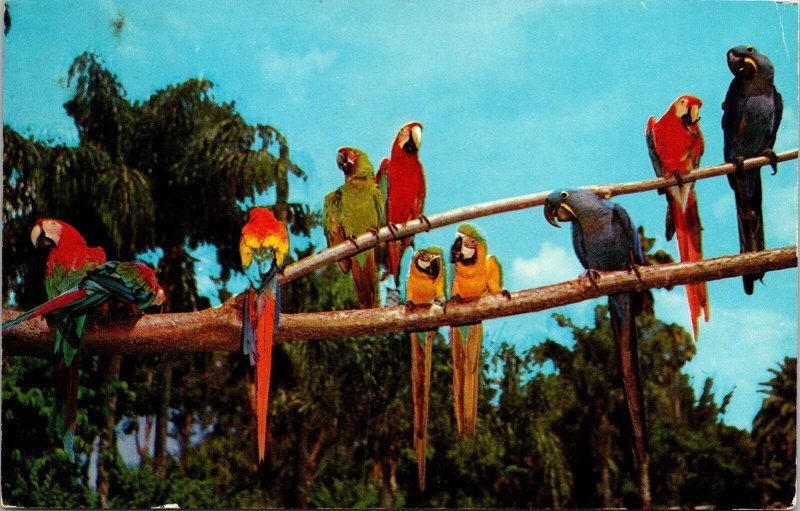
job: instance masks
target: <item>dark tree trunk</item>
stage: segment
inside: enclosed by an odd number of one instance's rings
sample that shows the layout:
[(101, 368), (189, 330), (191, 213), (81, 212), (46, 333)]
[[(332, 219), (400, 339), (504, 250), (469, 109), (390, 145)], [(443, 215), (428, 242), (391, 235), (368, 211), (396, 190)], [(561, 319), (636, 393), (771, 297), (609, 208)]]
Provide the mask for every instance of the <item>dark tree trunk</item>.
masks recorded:
[(161, 379), (161, 383), (159, 391), (160, 398), (156, 418), (156, 427), (153, 464), (159, 474), (163, 474), (163, 470), (166, 462), (169, 416), (169, 405), (171, 396), (172, 378), (172, 356), (164, 353), (159, 364), (159, 371)]
[[(107, 406), (105, 427), (101, 435), (98, 453), (97, 478), (97, 483), (98, 503), (101, 508), (107, 508), (109, 492), (108, 464), (113, 461), (116, 453), (116, 436), (115, 431), (116, 421), (117, 395), (115, 390), (108, 398)], [(115, 384), (119, 380), (122, 361), (122, 355), (113, 355), (108, 359), (107, 380), (107, 384), (111, 385)]]

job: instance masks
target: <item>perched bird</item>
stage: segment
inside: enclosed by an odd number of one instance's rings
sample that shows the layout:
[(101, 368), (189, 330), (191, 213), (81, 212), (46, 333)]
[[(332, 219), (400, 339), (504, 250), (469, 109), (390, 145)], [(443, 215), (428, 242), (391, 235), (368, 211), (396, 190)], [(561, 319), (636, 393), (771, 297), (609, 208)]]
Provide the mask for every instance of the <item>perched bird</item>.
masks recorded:
[[(760, 169), (744, 170), (742, 166), (743, 159), (763, 155), (770, 157), (773, 174), (777, 171), (777, 158), (772, 150), (776, 139), (776, 134), (782, 118), (783, 106), (782, 98), (774, 86), (774, 68), (769, 59), (751, 46), (738, 46), (728, 50), (727, 59), (729, 68), (734, 77), (730, 84), (723, 106), (722, 126), (724, 133), (724, 161), (736, 163), (738, 170), (728, 175), (728, 181), (735, 194), (741, 253), (763, 250), (765, 246), (762, 213), (762, 193)], [(745, 293), (752, 294), (755, 280), (762, 280), (764, 273), (743, 275)]]
[[(488, 255), (487, 241), (472, 224), (462, 224), (458, 229), (455, 241), (451, 247), (450, 261), (455, 265), (454, 275), (451, 292), (451, 300), (460, 301), (478, 298), (487, 293), (503, 292), (508, 297), (508, 292), (502, 289), (502, 269), (495, 256)], [(465, 429), (469, 437), (473, 436), (476, 423), (482, 338), (482, 322), (470, 325), (451, 327), (451, 345), (453, 364), (453, 386), (456, 421), (459, 434)]]
[[(414, 434), (413, 441), (417, 459), (419, 488), (423, 492), (425, 488), (425, 454), (431, 371), (432, 346), (437, 334), (436, 329), (425, 333), (424, 342), (417, 332), (410, 333), (412, 396), (414, 415)], [(406, 309), (412, 311), (421, 304), (428, 304), (432, 302), (442, 303), (445, 299), (445, 268), (443, 264), (443, 250), (438, 247), (429, 247), (418, 251), (413, 255), (407, 279), (406, 294)]]
[[(161, 305), (165, 299), (165, 293), (157, 281), (153, 270), (141, 263), (110, 261), (91, 269), (82, 270), (83, 275), (75, 280), (72, 274), (68, 278), (74, 284), (43, 304), (2, 324), (3, 332), (29, 319), (47, 315), (56, 329), (56, 340), (61, 343), (61, 352), (57, 352), (56, 383), (56, 406), (51, 418), (51, 426), (62, 436), (65, 450), (72, 461), (74, 461), (73, 438), (76, 425), (78, 380), (77, 371), (80, 343), (74, 344), (82, 335), (87, 313), (98, 308), (111, 299), (134, 305), (139, 309), (144, 309), (152, 305)], [(34, 228), (35, 240), (42, 236), (36, 227), (47, 233), (41, 243), (61, 248), (65, 235), (74, 236), (74, 230), (65, 223), (48, 219)], [(91, 257), (100, 258), (103, 250), (95, 251)], [(67, 362), (67, 352), (73, 352), (73, 357)], [(52, 275), (49, 263), (52, 258), (48, 258), (48, 275)], [(54, 222), (61, 230), (59, 236), (55, 225), (48, 222)]]
[[(683, 183), (682, 176), (698, 168), (704, 149), (704, 140), (699, 124), (699, 111), (702, 105), (701, 100), (691, 95), (684, 95), (675, 100), (666, 113), (657, 121), (651, 115), (646, 130), (646, 140), (655, 172), (660, 177), (675, 176), (679, 184), (666, 189), (667, 206), (666, 225), (666, 237), (669, 241), (676, 233), (681, 261), (699, 261), (703, 259), (701, 228), (694, 182)], [(709, 320), (710, 312), (706, 282), (685, 285), (693, 329), (694, 339), (698, 338), (698, 318), (703, 314), (705, 321)]]
[[(376, 180), (379, 185), (385, 201), (386, 216), (390, 230), (394, 230), (396, 226), (417, 218), (431, 225), (423, 215), (426, 188), (424, 170), (418, 154), (421, 145), (422, 125), (418, 122), (410, 122), (400, 129), (392, 146), (390, 157), (382, 160)], [(400, 285), (400, 265), (404, 252), (413, 242), (413, 235), (397, 240), (387, 242), (386, 269), (382, 279), (394, 275), (395, 287)]]
[[(578, 189), (552, 192), (546, 199), (544, 214), (547, 221), (558, 228), (559, 221), (572, 223), (572, 240), (575, 253), (593, 282), (598, 271), (622, 270), (629, 269), (637, 271), (636, 265), (644, 265), (644, 257), (639, 237), (629, 216), (621, 206), (599, 198), (592, 192)], [(609, 295), (608, 304), (611, 320), (612, 331), (620, 363), (624, 393), (633, 433), (633, 450), (640, 473), (640, 485), (644, 507), (649, 507), (648, 445), (643, 390), (639, 368), (637, 331), (635, 319), (642, 309), (642, 292), (626, 292)]]
[[(61, 294), (75, 288), (88, 271), (107, 261), (105, 253), (101, 247), (89, 247), (84, 239), (76, 229), (65, 222), (55, 219), (45, 218), (37, 221), (31, 231), (31, 242), (38, 248), (49, 249), (46, 265), (44, 285), (48, 299), (53, 299)], [(76, 316), (73, 321), (62, 320), (53, 322), (55, 330), (54, 362), (55, 382), (55, 405), (51, 415), (50, 426), (62, 439), (65, 451), (72, 462), (74, 460), (73, 441), (77, 415), (77, 400), (79, 384), (79, 355), (86, 316)]]
[[(328, 247), (349, 239), (353, 242), (356, 236), (368, 231), (377, 232), (377, 228), (385, 223), (383, 198), (374, 180), (374, 169), (366, 153), (354, 147), (343, 147), (338, 150), (337, 163), (345, 178), (345, 183), (325, 196), (323, 207), (323, 227)], [(338, 262), (342, 272), (351, 272), (354, 280), (358, 302), (360, 309), (378, 307), (378, 270), (375, 249), (368, 249)]]
[(243, 353), (249, 357), (251, 366), (255, 366), (255, 402), (253, 407), (257, 425), (257, 449), (259, 464), (265, 459), (266, 448), (268, 407), (273, 337), (279, 326), (280, 306), (280, 288), (277, 281), (277, 276), (284, 266), (289, 249), (289, 239), (285, 224), (277, 220), (271, 211), (262, 207), (257, 207), (250, 210), (249, 219), (242, 229), (239, 248), (243, 268), (251, 286), (245, 291), (242, 337)]

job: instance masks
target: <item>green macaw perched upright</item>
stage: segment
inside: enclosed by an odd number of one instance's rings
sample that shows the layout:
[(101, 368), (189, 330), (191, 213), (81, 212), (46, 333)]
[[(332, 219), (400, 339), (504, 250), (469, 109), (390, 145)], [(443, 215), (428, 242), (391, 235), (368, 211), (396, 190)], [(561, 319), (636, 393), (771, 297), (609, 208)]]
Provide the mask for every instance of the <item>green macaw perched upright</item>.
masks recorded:
[[(339, 149), (337, 159), (338, 166), (345, 176), (345, 183), (325, 196), (323, 207), (323, 227), (329, 247), (368, 231), (376, 232), (376, 228), (385, 224), (384, 200), (378, 187), (374, 180), (374, 169), (366, 153), (354, 147), (344, 147)], [(368, 249), (338, 262), (342, 271), (352, 273), (360, 309), (373, 308), (378, 305), (378, 268), (376, 258), (376, 249)]]

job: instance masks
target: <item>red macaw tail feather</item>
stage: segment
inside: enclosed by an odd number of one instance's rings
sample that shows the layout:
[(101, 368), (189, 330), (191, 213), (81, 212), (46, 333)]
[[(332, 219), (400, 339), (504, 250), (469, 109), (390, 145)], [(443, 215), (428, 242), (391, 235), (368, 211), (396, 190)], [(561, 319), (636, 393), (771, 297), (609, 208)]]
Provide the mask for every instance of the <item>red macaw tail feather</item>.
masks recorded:
[(430, 388), (432, 345), (436, 335), (436, 331), (430, 331), (425, 334), (424, 347), (420, 344), (419, 334), (411, 332), (411, 356), (412, 396), (414, 415), (414, 436), (413, 440), (418, 466), (418, 479), (420, 491), (425, 491), (425, 450), (427, 438), (427, 428)]
[[(702, 229), (699, 216), (695, 191), (692, 189), (687, 197), (685, 208), (681, 209), (678, 201), (671, 201), (672, 209), (672, 214), (675, 224), (681, 261), (694, 262), (703, 260), (702, 247)], [(685, 285), (693, 329), (694, 338), (698, 339), (698, 319), (702, 313), (706, 322), (710, 320), (710, 312), (706, 282)]]
[(255, 379), (256, 389), (256, 404), (258, 456), (259, 464), (264, 460), (266, 451), (268, 407), (270, 380), (273, 336), (274, 336), (276, 303), (272, 296), (265, 294), (257, 299), (257, 317), (256, 344), (258, 356), (256, 364), (256, 375)]
[(74, 289), (57, 296), (41, 305), (23, 313), (8, 321), (2, 324), (2, 330), (3, 332), (29, 319), (31, 319), (51, 313), (60, 308), (86, 297), (88, 293), (83, 289)]
[(362, 309), (374, 308), (378, 306), (378, 272), (375, 255), (374, 251), (369, 251), (366, 256), (363, 266), (360, 266), (355, 258), (352, 258), (352, 263), (351, 270), (354, 280), (359, 306)]
[(72, 463), (74, 460), (73, 441), (77, 418), (77, 404), (79, 381), (79, 361), (77, 355), (73, 360), (71, 365), (67, 366), (63, 358), (59, 356), (55, 365), (55, 404), (51, 422), (51, 426), (56, 434), (62, 438), (65, 451)]
[(467, 435), (469, 437), (473, 437), (476, 424), (479, 384), (481, 373), (481, 367), (480, 360), (481, 356), (482, 334), (482, 323), (469, 326), (469, 332), (467, 336), (465, 350), (464, 393), (464, 410), (465, 414), (464, 419)]
[(453, 385), (454, 408), (456, 421), (457, 431), (459, 435), (463, 433), (464, 419), (464, 383), (465, 355), (463, 335), (460, 327), (455, 326), (450, 328), (450, 337), (453, 368)]

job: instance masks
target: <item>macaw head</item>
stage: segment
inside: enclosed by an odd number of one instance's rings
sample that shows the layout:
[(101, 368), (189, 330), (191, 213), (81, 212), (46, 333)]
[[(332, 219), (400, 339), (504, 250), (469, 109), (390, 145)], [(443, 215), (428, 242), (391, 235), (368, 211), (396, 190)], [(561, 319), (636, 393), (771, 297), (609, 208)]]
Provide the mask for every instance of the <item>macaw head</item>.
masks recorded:
[(344, 173), (346, 181), (356, 178), (372, 180), (374, 176), (374, 169), (366, 153), (358, 148), (352, 147), (343, 147), (338, 150), (337, 157), (337, 164), (340, 169)]
[(580, 215), (585, 212), (589, 212), (593, 209), (601, 207), (601, 199), (591, 191), (579, 189), (571, 190), (553, 191), (547, 198), (544, 205), (544, 215), (547, 221), (552, 225), (556, 227), (560, 227), (559, 222), (572, 222), (578, 220)]
[(277, 273), (283, 266), (289, 247), (288, 233), (285, 224), (277, 220), (269, 208), (257, 207), (250, 210), (249, 219), (243, 228), (240, 240), (240, 254), (243, 267), (248, 278), (256, 288), (262, 289), (271, 282)]
[(674, 101), (671, 108), (672, 114), (679, 119), (684, 128), (689, 132), (696, 133), (700, 130), (698, 123), (700, 119), (699, 111), (702, 106), (702, 101), (697, 97), (690, 95), (683, 95)]
[(752, 46), (746, 46), (742, 45), (730, 49), (727, 54), (728, 65), (733, 75), (747, 81), (760, 77), (771, 81), (774, 76), (774, 69), (772, 64), (769, 59), (758, 51)]
[(59, 246), (80, 242), (80, 244), (85, 245), (85, 241), (75, 228), (62, 221), (54, 219), (44, 218), (37, 221), (31, 231), (31, 241), (35, 247), (51, 249)]
[(443, 268), (442, 262), (443, 252), (440, 247), (429, 247), (420, 250), (415, 253), (412, 260), (412, 263), (417, 270), (429, 276), (433, 279), (437, 279)]
[(146, 306), (161, 306), (166, 300), (166, 294), (164, 290), (160, 285), (157, 280), (156, 274), (154, 270), (145, 264), (141, 263), (134, 263), (137, 270), (153, 294), (153, 299)]
[[(395, 147), (410, 155), (414, 155), (417, 154), (421, 146), (421, 138), (423, 127), (421, 123), (415, 121), (408, 123), (401, 128), (398, 133), (395, 142)], [(393, 147), (393, 153), (396, 151)]]
[(486, 252), (486, 240), (473, 224), (462, 224), (458, 229), (454, 243), (451, 247), (450, 263), (459, 263), (469, 265), (473, 264), (478, 260), (479, 252)]

